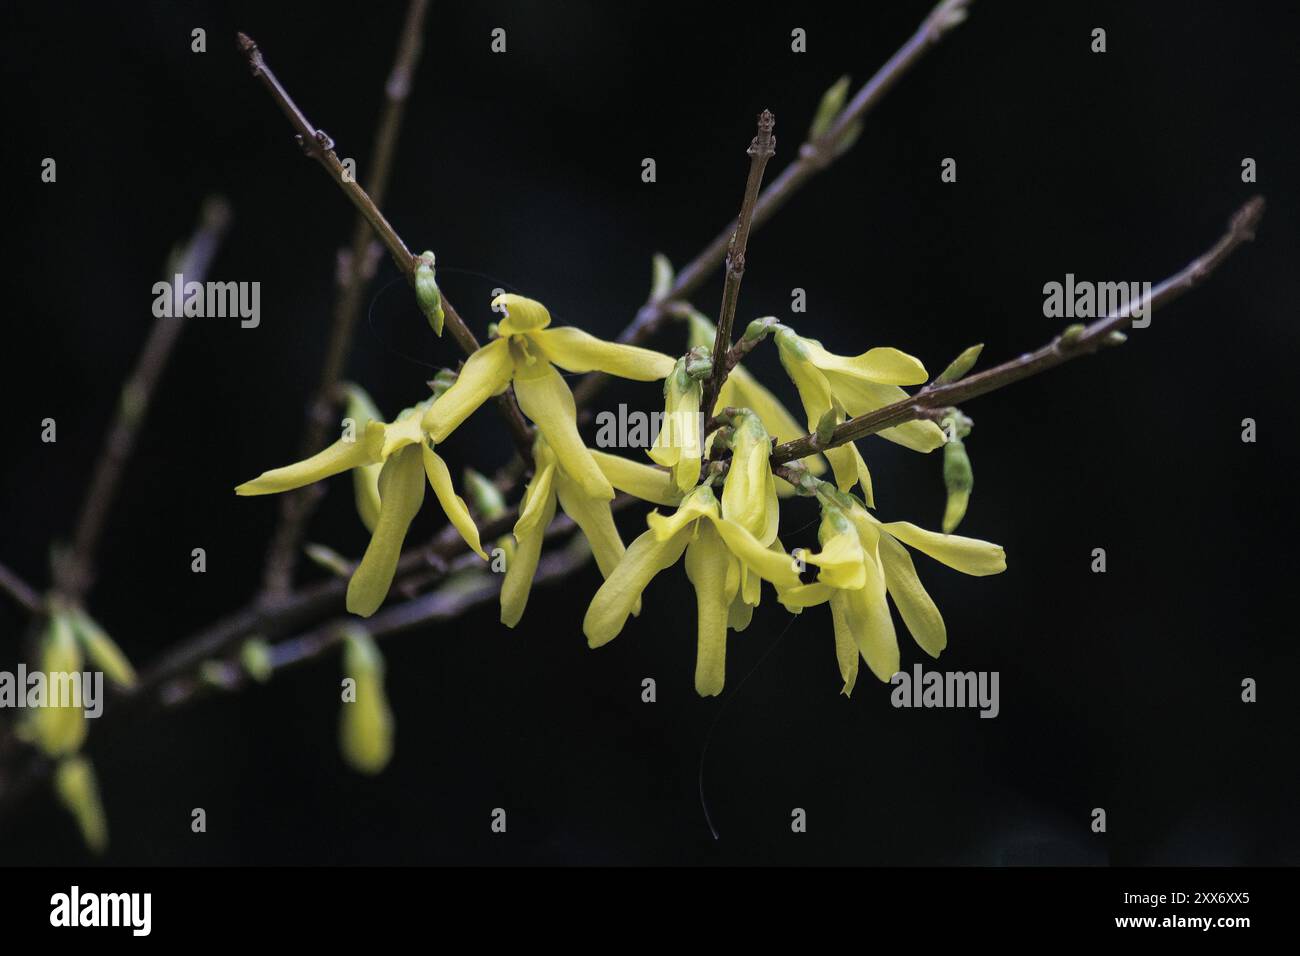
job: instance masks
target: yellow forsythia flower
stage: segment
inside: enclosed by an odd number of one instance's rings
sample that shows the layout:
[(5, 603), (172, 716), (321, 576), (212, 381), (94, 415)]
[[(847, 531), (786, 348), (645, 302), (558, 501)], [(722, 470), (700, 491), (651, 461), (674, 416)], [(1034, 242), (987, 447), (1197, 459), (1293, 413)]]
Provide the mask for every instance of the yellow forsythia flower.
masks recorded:
[(432, 403), (432, 399), (401, 412), (391, 424), (371, 420), (349, 440), (345, 437), (309, 459), (265, 473), (235, 489), (238, 495), (261, 495), (291, 490), (344, 471), (381, 464), (378, 480), (379, 504), (369, 545), (362, 560), (352, 575), (347, 594), (347, 610), (367, 618), (379, 608), (388, 593), (407, 531), (424, 498), (426, 478), (444, 512), (469, 546), (486, 560), (478, 532), (465, 502), (455, 493), (448, 467), (427, 439), (421, 427), (422, 416)]
[(907, 522), (880, 522), (856, 499), (823, 482), (818, 491), (823, 516), (818, 535), (822, 551), (805, 556), (808, 562), (821, 568), (816, 582), (778, 591), (779, 600), (792, 611), (823, 603), (830, 603), (838, 659), (846, 695), (851, 692), (857, 677), (859, 653), (879, 680), (888, 681), (899, 668), (899, 647), (885, 594), (892, 598), (913, 638), (925, 652), (936, 658), (948, 643), (943, 618), (918, 578), (906, 544), (965, 574), (982, 576), (1000, 573), (1006, 569), (1005, 552), (1001, 546), (975, 539), (926, 531)]
[[(806, 413), (809, 432), (814, 432), (827, 414), (833, 415), (835, 424), (903, 399), (907, 396), (899, 385), (923, 383), (928, 378), (924, 366), (915, 358), (893, 348), (875, 348), (855, 357), (841, 357), (828, 352), (815, 340), (802, 337), (783, 326), (774, 335), (783, 366), (798, 390)], [(845, 492), (860, 482), (868, 505), (874, 505), (870, 473), (856, 445), (851, 442), (825, 452), (834, 472), (838, 488)], [(938, 425), (928, 421), (915, 421), (881, 431), (882, 437), (921, 452), (928, 452), (943, 445), (945, 437)]]
[(504, 391), (513, 382), (521, 410), (533, 421), (573, 478), (590, 496), (611, 499), (615, 493), (578, 434), (574, 396), (555, 366), (574, 372), (600, 371), (620, 377), (641, 381), (663, 380), (674, 368), (673, 358), (647, 349), (606, 342), (573, 327), (549, 328), (551, 316), (542, 303), (514, 294), (502, 294), (492, 301), (494, 307), (504, 307), (507, 317), (499, 323), (500, 337), (469, 356), (454, 385), (429, 406), (423, 417), (423, 428), (435, 442), (441, 442), (487, 399)]
[[(591, 647), (600, 647), (618, 635), (652, 578), (686, 554), (686, 569), (697, 595), (698, 645), (695, 685), (698, 693), (705, 696), (719, 695), (724, 685), (726, 632), (738, 615), (748, 622), (748, 608), (741, 593), (742, 577), (752, 573), (785, 589), (796, 587), (799, 579), (790, 556), (765, 545), (739, 522), (725, 517), (711, 488), (706, 484), (692, 491), (670, 517), (653, 512), (648, 516), (649, 529), (636, 539), (593, 598), (584, 619), (583, 629)], [(735, 611), (737, 603), (745, 610)]]

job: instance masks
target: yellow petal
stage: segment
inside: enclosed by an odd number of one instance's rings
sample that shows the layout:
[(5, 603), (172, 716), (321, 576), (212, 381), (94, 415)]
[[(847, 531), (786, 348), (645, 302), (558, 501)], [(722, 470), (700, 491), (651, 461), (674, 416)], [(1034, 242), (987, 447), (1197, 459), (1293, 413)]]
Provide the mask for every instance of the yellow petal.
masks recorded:
[(732, 444), (733, 454), (730, 468), (724, 481), (722, 497), (722, 515), (729, 521), (735, 522), (750, 532), (765, 546), (776, 537), (779, 514), (774, 481), (770, 463), (771, 440), (755, 415), (750, 414), (738, 419)]
[(546, 531), (554, 517), (556, 506), (556, 496), (553, 492), (553, 477), (556, 469), (552, 464), (530, 483), (525, 509), (515, 527), (516, 546), (507, 563), (507, 568), (501, 591), (501, 623), (513, 628), (522, 617), (528, 600), (543, 544)]
[(353, 482), (355, 506), (364, 526), (368, 531), (373, 532), (378, 517), (380, 502), (378, 483), (379, 475), (382, 470), (382, 464), (376, 463), (355, 468), (351, 472)]
[(566, 370), (579, 373), (599, 371), (622, 378), (640, 381), (652, 381), (664, 379), (674, 370), (675, 358), (649, 349), (605, 341), (574, 327), (556, 327), (531, 333), (529, 337), (547, 359)]
[(425, 471), (429, 482), (441, 507), (451, 523), (474, 552), (487, 561), (489, 557), (481, 546), (479, 531), (464, 500), (455, 493), (449, 470), (443, 459), (426, 444), (421, 444), (422, 454)]
[(386, 425), (382, 455), (385, 460), (398, 450), (408, 445), (423, 443), (424, 433), (422, 419), (431, 402), (426, 402), (414, 407), (403, 410), (393, 422)]
[(849, 619), (851, 612), (848, 597), (841, 592), (836, 592), (830, 601), (837, 662), (844, 682), (841, 693), (849, 697), (856, 683), (860, 654), (852, 625)]
[(727, 591), (728, 565), (733, 562), (716, 530), (705, 522), (686, 549), (685, 564), (688, 577), (696, 591), (698, 633), (695, 684), (697, 693), (702, 696), (715, 696), (721, 693), (725, 678), (725, 658), (728, 618), (736, 590)]
[(718, 508), (716, 499), (708, 486), (703, 486), (684, 499), (674, 513), (666, 516), (655, 511), (647, 514), (647, 523), (658, 540), (665, 541), (703, 516), (717, 517)]
[(834, 473), (836, 486), (842, 491), (848, 492), (857, 484), (861, 484), (865, 501), (870, 506), (874, 507), (873, 491), (870, 473), (855, 443), (849, 442), (838, 447), (826, 450), (825, 455), (830, 462)]
[(677, 486), (671, 473), (665, 470), (595, 449), (588, 449), (599, 468), (615, 489), (630, 494), (639, 499), (656, 504), (675, 507), (682, 500), (682, 492)]
[(506, 316), (499, 324), (499, 331), (503, 338), (513, 335), (543, 329), (551, 323), (551, 317), (548, 310), (540, 302), (512, 293), (505, 293), (493, 298), (492, 307), (494, 311), (504, 311)]
[(976, 576), (985, 576), (1000, 573), (1006, 569), (1005, 551), (1001, 546), (980, 540), (956, 535), (944, 535), (922, 529), (908, 522), (889, 522), (882, 525), (883, 529), (900, 541), (963, 573)]
[(764, 579), (781, 588), (789, 589), (798, 586), (800, 582), (792, 557), (787, 553), (770, 550), (744, 528), (730, 521), (709, 515), (728, 548), (744, 564)]
[(880, 540), (880, 553), (888, 591), (917, 644), (931, 656), (937, 658), (947, 644), (946, 627), (939, 610), (919, 580), (909, 553), (904, 547), (888, 535), (881, 535)]
[(509, 383), (514, 368), (507, 339), (500, 338), (479, 349), (467, 359), (454, 384), (427, 408), (423, 416), (422, 427), (436, 443), (440, 443), (473, 412), (491, 397), (503, 391)]
[(652, 529), (643, 533), (631, 543), (622, 559), (596, 593), (584, 617), (583, 630), (592, 648), (602, 646), (619, 634), (646, 587), (656, 574), (677, 562), (691, 539), (693, 525), (687, 525), (666, 540), (660, 541)]
[(822, 582), (815, 582), (807, 584), (801, 584), (791, 588), (778, 590), (778, 599), (788, 610), (795, 612), (799, 609), (819, 605), (832, 599), (837, 590)]
[(577, 432), (576, 409), (572, 394), (562, 377), (549, 363), (540, 362), (526, 375), (518, 375), (515, 382), (516, 395), (522, 410), (536, 425), (568, 474), (592, 497), (611, 499), (615, 493)]
[[(908, 394), (902, 389), (892, 385), (882, 385), (828, 372), (834, 393), (849, 414), (853, 416), (862, 415), (907, 398)], [(918, 452), (927, 453), (943, 445), (947, 439), (943, 431), (935, 422), (920, 420), (886, 429), (878, 433), (881, 437)]]
[(561, 470), (556, 477), (555, 486), (560, 506), (579, 527), (590, 545), (598, 567), (604, 577), (608, 577), (623, 556), (625, 549), (613, 520), (609, 502), (604, 499), (592, 499)]
[(887, 603), (883, 574), (874, 557), (869, 555), (865, 564), (868, 574), (868, 584), (862, 589), (837, 591), (832, 603), (840, 594), (846, 597), (846, 614), (860, 652), (877, 679), (887, 682), (899, 668), (899, 650), (894, 627)]
[(348, 586), (346, 606), (349, 612), (365, 617), (372, 615), (384, 601), (391, 585), (403, 542), (410, 524), (423, 502), (425, 481), (419, 449), (408, 445), (396, 453), (384, 464), (380, 479), (381, 506), (375, 530), (361, 562), (353, 574)]
[(235, 488), (236, 495), (246, 496), (279, 493), (307, 485), (347, 470), (380, 461), (384, 436), (384, 425), (372, 421), (363, 431), (357, 433), (354, 440), (348, 441), (341, 439), (315, 455), (297, 463), (268, 471), (254, 479)]
[(923, 364), (912, 356), (893, 348), (874, 348), (858, 356), (850, 357), (838, 356), (827, 351), (815, 340), (803, 339), (809, 361), (824, 371), (880, 384), (895, 385), (911, 385), (926, 382), (928, 375)]
[(818, 576), (819, 581), (833, 588), (856, 589), (866, 586), (867, 574), (865, 566), (867, 558), (856, 530), (851, 529), (831, 535), (820, 552), (807, 555), (806, 562), (820, 566), (821, 570)]

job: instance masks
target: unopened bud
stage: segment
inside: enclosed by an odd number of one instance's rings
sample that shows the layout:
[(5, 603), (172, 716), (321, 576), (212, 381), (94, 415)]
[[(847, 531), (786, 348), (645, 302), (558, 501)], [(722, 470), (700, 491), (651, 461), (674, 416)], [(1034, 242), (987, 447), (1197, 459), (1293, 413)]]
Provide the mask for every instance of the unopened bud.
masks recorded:
[(952, 439), (944, 445), (943, 477), (947, 491), (947, 500), (942, 525), (944, 534), (950, 533), (959, 525), (966, 512), (973, 483), (973, 470), (963, 442), (959, 439)]
[(418, 304), (436, 335), (441, 336), (443, 329), (445, 316), (440, 291), (436, 282), (434, 253), (427, 251), (420, 256), (415, 272), (415, 289)]
[(1061, 343), (1064, 345), (1072, 345), (1080, 339), (1086, 328), (1084, 324), (1076, 323), (1067, 327), (1063, 332), (1061, 336)]
[(464, 483), (469, 495), (471, 504), (482, 518), (490, 520), (500, 516), (505, 511), (506, 505), (500, 490), (491, 480), (472, 468), (466, 468), (464, 474)]
[(107, 823), (99, 793), (97, 781), (90, 761), (83, 756), (74, 756), (61, 761), (55, 771), (55, 789), (61, 803), (72, 815), (76, 821), (88, 848), (97, 855), (102, 854), (107, 847), (108, 839)]
[(969, 347), (959, 354), (935, 380), (935, 384), (942, 385), (957, 381), (966, 375), (975, 364), (984, 348), (982, 343)]

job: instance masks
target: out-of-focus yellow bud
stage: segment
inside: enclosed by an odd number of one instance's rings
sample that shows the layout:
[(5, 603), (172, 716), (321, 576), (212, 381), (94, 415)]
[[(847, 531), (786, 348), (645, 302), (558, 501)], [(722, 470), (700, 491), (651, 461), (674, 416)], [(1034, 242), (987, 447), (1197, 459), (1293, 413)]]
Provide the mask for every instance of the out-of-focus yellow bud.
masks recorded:
[(88, 848), (97, 855), (104, 853), (108, 843), (108, 828), (93, 767), (87, 758), (78, 755), (60, 761), (55, 772), (55, 789), (60, 801), (76, 820)]
[(270, 646), (263, 638), (255, 637), (245, 641), (240, 650), (240, 660), (246, 672), (258, 683), (265, 683), (271, 678), (273, 671)]
[(343, 700), (340, 727), (340, 744), (343, 757), (353, 769), (366, 774), (378, 774), (388, 765), (393, 753), (394, 722), (384, 688), (384, 661), (379, 649), (368, 632), (359, 628), (350, 628), (344, 638), (344, 673)]
[(136, 684), (137, 676), (133, 667), (124, 653), (105, 631), (84, 610), (76, 609), (71, 614), (71, 623), (76, 637), (93, 665), (104, 672), (105, 676), (118, 687), (131, 688)]
[(672, 288), (675, 278), (673, 266), (668, 258), (663, 253), (655, 253), (652, 262), (652, 282), (650, 296), (650, 302), (658, 302), (664, 300)]
[(944, 446), (943, 474), (947, 493), (947, 500), (941, 528), (947, 534), (953, 532), (964, 518), (973, 486), (973, 473), (969, 457), (962, 440), (954, 435)]

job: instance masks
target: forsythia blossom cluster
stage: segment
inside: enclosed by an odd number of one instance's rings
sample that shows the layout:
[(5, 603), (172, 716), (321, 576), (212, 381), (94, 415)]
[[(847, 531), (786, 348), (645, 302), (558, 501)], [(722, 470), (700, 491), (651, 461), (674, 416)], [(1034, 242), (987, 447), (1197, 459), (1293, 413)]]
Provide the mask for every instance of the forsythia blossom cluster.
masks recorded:
[[(472, 551), (487, 559), (472, 512), (457, 492), (438, 448), (478, 407), (512, 386), (520, 408), (536, 427), (530, 474), (506, 549), (500, 620), (512, 627), (522, 619), (548, 527), (561, 509), (585, 536), (604, 581), (588, 605), (582, 626), (591, 647), (603, 646), (621, 632), (653, 578), (681, 560), (696, 594), (698, 631), (695, 683), (699, 695), (717, 695), (724, 688), (727, 632), (746, 628), (768, 582), (780, 604), (793, 614), (826, 603), (845, 695), (854, 688), (860, 660), (883, 682), (899, 669), (899, 651), (889, 599), (918, 645), (934, 657), (947, 645), (945, 622), (917, 576), (908, 546), (969, 575), (989, 575), (1006, 569), (1000, 546), (875, 517), (876, 496), (866, 461), (855, 443), (827, 446), (779, 478), (771, 465), (772, 445), (805, 435), (827, 436), (836, 424), (905, 398), (902, 386), (924, 384), (928, 374), (918, 359), (892, 348), (875, 348), (856, 356), (836, 355), (771, 318), (752, 324), (747, 335), (774, 338), (780, 360), (802, 403), (806, 429), (741, 365), (727, 375), (713, 408), (703, 409), (704, 382), (712, 372), (713, 325), (699, 313), (689, 314), (690, 350), (680, 359), (638, 347), (603, 341), (573, 327), (552, 327), (548, 309), (533, 300), (507, 293), (494, 299), (493, 308), (505, 314), (492, 341), (472, 354), (448, 386), (449, 372), (434, 380), (434, 395), (385, 422), (360, 389), (351, 392), (344, 437), (310, 459), (269, 471), (235, 489), (242, 496), (288, 491), (348, 470), (353, 474), (358, 513), (372, 537), (348, 584), (347, 608), (363, 618), (376, 612), (390, 590), (406, 533), (430, 487), (441, 509)], [(663, 381), (665, 421), (644, 462), (587, 447), (579, 432), (575, 400), (559, 369), (577, 373), (596, 371), (635, 381)], [(386, 762), (391, 732), (385, 704), (375, 702), (344, 726), (353, 764), (372, 771)], [(779, 537), (780, 498), (796, 493), (816, 498), (821, 514), (816, 552), (789, 551)], [(884, 430), (881, 437), (923, 454), (960, 439), (957, 431), (920, 419)], [(616, 489), (666, 510), (649, 512), (646, 530), (625, 547), (610, 512)], [(351, 669), (381, 674), (374, 646), (354, 637), (349, 645)], [(380, 745), (367, 751), (354, 731), (368, 721), (384, 728)], [(962, 485), (961, 512), (969, 495), (969, 480)]]

